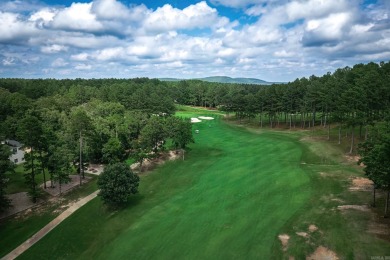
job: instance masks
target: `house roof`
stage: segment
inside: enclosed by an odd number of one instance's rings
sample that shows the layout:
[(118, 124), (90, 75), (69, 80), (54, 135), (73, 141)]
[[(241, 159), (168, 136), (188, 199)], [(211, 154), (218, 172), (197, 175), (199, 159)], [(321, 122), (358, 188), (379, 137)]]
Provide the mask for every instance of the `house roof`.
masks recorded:
[(7, 144), (14, 147), (22, 147), (23, 145), (19, 142), (15, 140), (6, 140), (6, 144)]

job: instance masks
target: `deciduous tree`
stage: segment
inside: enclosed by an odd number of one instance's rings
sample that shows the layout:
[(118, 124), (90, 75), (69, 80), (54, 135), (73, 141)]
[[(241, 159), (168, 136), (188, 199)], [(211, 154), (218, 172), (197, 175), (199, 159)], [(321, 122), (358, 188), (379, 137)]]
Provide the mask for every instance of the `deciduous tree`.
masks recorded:
[(130, 195), (138, 192), (139, 181), (140, 181), (139, 177), (131, 171), (130, 167), (124, 163), (117, 163), (106, 166), (104, 170), (98, 179), (98, 185), (100, 190), (99, 195), (102, 199), (104, 203), (113, 206), (119, 206), (128, 201)]

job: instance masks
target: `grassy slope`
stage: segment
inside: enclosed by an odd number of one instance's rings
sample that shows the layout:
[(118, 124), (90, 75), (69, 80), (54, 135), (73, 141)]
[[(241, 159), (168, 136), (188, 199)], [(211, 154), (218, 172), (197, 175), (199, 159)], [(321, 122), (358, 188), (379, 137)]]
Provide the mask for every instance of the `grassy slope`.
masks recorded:
[(55, 210), (60, 206), (60, 202), (65, 204), (69, 201), (72, 201), (90, 194), (97, 189), (96, 180), (97, 180), (96, 176), (91, 176), (93, 179), (82, 187), (74, 189), (69, 193), (63, 196), (64, 201), (48, 204), (42, 208), (33, 208), (29, 214), (21, 216), (17, 218), (8, 218), (0, 221), (0, 257), (4, 256), (29, 238), (50, 222), (52, 220), (60, 214)]
[(300, 160), (302, 149), (300, 143), (284, 135), (269, 133), (255, 135), (241, 128), (220, 124), (217, 120), (198, 124), (194, 127), (201, 131), (196, 137), (196, 143), (185, 162), (168, 163), (152, 174), (142, 178), (140, 193), (125, 210), (113, 213), (106, 210), (97, 198), (68, 219), (23, 256), (29, 258), (36, 256), (51, 258), (97, 257), (102, 258), (148, 258), (155, 256), (165, 259), (185, 256), (192, 259), (201, 257), (218, 258), (269, 258), (272, 254), (271, 250), (279, 231), (295, 212), (301, 208), (310, 197), (312, 190), (307, 174), (301, 169)]
[[(361, 169), (344, 163), (341, 150), (332, 144), (310, 140), (300, 141), (300, 137), (308, 135), (300, 132), (279, 133), (255, 130), (248, 131), (213, 122), (195, 125), (200, 131), (186, 161), (171, 162), (142, 178), (140, 193), (133, 198), (126, 209), (109, 213), (97, 198), (78, 211), (35, 246), (24, 254), (22, 258), (98, 258), (184, 258), (236, 258), (279, 259), (294, 255), (298, 260), (310, 254), (321, 244), (335, 251), (343, 259), (368, 259), (374, 255), (390, 255), (389, 243), (366, 233), (372, 213), (350, 210), (342, 213), (335, 208), (341, 204), (369, 204), (369, 195), (365, 192), (348, 192), (351, 176), (361, 176)], [(207, 111), (196, 109), (181, 108), (180, 116), (207, 115)], [(283, 233), (289, 234), (291, 238), (286, 252), (282, 251), (277, 235)], [(306, 230), (311, 223), (319, 227), (319, 231), (311, 233)], [(295, 234), (301, 230), (310, 233), (306, 239)]]

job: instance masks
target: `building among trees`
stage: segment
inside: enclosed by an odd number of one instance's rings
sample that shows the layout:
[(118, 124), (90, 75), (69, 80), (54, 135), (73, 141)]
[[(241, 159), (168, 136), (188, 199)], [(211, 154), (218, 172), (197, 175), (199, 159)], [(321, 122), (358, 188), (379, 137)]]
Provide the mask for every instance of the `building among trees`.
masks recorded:
[(15, 140), (6, 140), (1, 143), (8, 145), (12, 153), (9, 158), (12, 163), (18, 164), (22, 163), (26, 160), (24, 159), (25, 153), (25, 151), (22, 144), (19, 142)]

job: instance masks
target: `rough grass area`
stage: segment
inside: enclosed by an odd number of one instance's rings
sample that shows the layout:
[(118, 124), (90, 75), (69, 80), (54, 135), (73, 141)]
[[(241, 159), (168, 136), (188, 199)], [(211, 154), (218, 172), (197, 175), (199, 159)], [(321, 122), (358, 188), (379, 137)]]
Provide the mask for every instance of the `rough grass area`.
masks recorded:
[(20, 213), (13, 217), (0, 220), (0, 257), (4, 256), (29, 238), (60, 214), (67, 207), (63, 207), (69, 203), (69, 202), (88, 195), (97, 189), (97, 183), (96, 185), (97, 176), (91, 175), (92, 180), (79, 188), (76, 188), (62, 197), (56, 197), (48, 202)]
[[(313, 254), (320, 247), (335, 254), (341, 259), (368, 259), (372, 256), (385, 256), (390, 254), (390, 245), (386, 237), (367, 232), (377, 213), (370, 211), (365, 212), (352, 209), (338, 210), (339, 205), (370, 204), (370, 193), (362, 191), (351, 192), (348, 188), (351, 184), (351, 178), (362, 175), (361, 168), (344, 160), (342, 150), (322, 141), (311, 138), (304, 132), (287, 131), (281, 132), (253, 129), (248, 130), (243, 127), (230, 125), (221, 122), (221, 117), (214, 115), (216, 119), (194, 124), (193, 130), (199, 130), (199, 134), (194, 134), (196, 143), (191, 145), (185, 161), (168, 162), (151, 173), (141, 177), (140, 194), (133, 197), (126, 207), (118, 211), (107, 210), (98, 197), (71, 216), (45, 237), (22, 255), (20, 259), (92, 259), (239, 259), (287, 259), (291, 256), (301, 259)], [(210, 111), (186, 108), (177, 115), (187, 117), (210, 116)], [(279, 238), (280, 234), (290, 237), (283, 247)]]

